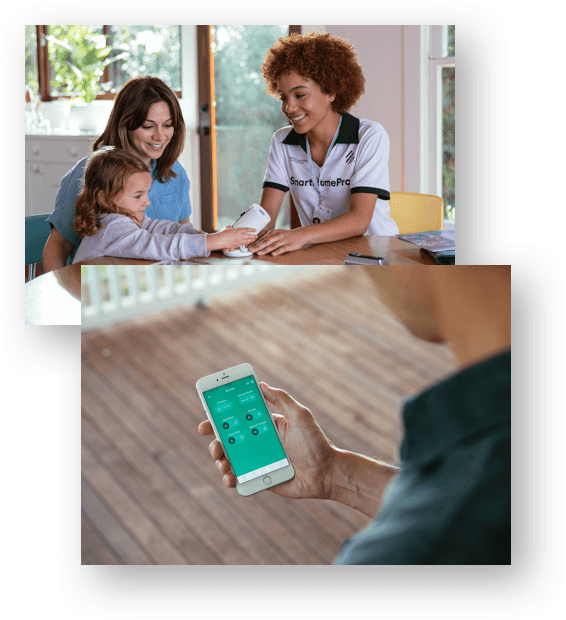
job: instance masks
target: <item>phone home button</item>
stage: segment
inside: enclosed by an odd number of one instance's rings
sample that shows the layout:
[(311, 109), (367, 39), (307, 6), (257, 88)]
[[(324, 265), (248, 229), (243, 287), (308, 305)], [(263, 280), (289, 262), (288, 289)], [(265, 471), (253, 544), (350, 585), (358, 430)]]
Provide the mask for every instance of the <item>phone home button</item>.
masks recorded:
[(267, 485), (271, 484), (272, 480), (269, 476), (265, 476), (263, 479), (263, 482)]

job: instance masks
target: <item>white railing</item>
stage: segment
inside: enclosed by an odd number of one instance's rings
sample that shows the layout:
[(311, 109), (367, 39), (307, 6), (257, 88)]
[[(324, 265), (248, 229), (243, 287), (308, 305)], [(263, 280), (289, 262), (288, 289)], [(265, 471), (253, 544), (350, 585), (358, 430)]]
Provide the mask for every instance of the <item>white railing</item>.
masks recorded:
[(127, 320), (161, 311), (167, 308), (187, 304), (208, 303), (212, 297), (232, 290), (300, 272), (300, 276), (315, 275), (323, 268), (304, 266), (254, 265), (235, 264), (231, 265), (193, 265), (171, 266), (160, 265), (116, 266), (82, 266), (82, 329), (87, 330)]

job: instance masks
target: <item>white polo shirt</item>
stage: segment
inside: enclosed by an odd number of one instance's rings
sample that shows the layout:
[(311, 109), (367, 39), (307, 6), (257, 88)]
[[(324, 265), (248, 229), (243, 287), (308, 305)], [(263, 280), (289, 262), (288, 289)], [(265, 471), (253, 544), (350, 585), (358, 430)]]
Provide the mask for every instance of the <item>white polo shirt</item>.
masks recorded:
[(358, 119), (344, 112), (336, 142), (321, 168), (313, 161), (314, 177), (319, 180), (322, 202), (312, 179), (307, 155), (306, 134), (299, 134), (290, 126), (280, 129), (273, 135), (263, 187), (270, 187), (284, 191), (290, 191), (303, 226), (313, 224), (313, 218), (319, 216), (323, 222), (349, 211), (351, 193), (369, 193), (377, 196), (373, 217), (365, 235), (391, 236), (399, 234), (398, 227), (390, 217), (388, 202), (390, 198), (389, 187), (388, 162), (390, 145), (387, 133), (380, 124), (366, 119)]

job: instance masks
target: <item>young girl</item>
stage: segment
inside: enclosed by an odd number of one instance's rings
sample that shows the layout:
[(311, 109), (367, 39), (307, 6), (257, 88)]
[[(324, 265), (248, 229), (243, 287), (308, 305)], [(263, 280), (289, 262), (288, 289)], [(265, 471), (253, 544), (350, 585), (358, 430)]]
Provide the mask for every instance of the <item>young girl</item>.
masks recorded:
[(72, 263), (104, 256), (108, 256), (159, 261), (169, 259), (177, 260), (208, 256), (211, 251), (246, 246), (256, 239), (255, 228), (228, 229), (214, 234), (207, 234), (195, 229), (191, 224), (181, 224), (166, 220), (154, 220), (144, 215), (149, 203), (148, 194), (152, 181), (148, 166), (129, 151), (112, 147), (102, 147), (90, 156), (85, 170), (84, 183), (76, 203), (76, 213), (73, 227), (82, 241)]

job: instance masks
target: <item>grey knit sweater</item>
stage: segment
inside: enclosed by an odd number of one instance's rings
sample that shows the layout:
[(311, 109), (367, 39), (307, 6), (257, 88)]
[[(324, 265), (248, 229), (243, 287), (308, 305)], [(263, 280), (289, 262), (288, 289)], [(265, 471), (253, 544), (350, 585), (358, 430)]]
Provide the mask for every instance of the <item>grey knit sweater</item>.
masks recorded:
[(102, 228), (92, 235), (84, 237), (75, 256), (73, 263), (104, 256), (159, 261), (169, 259), (179, 260), (195, 257), (204, 257), (210, 254), (206, 249), (206, 233), (197, 230), (190, 224), (182, 224), (166, 220), (155, 220), (148, 217), (144, 217), (140, 228), (127, 216), (112, 213), (101, 217)]

